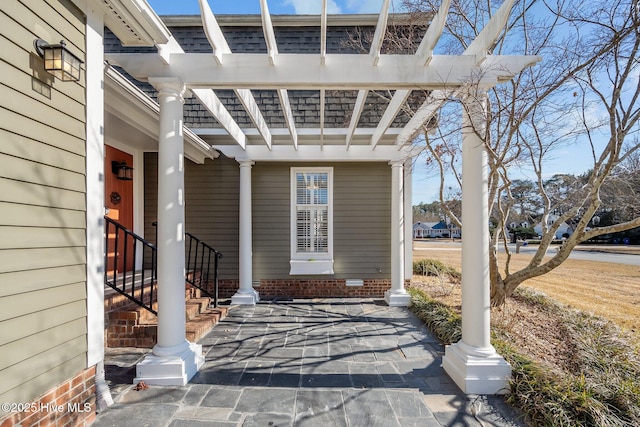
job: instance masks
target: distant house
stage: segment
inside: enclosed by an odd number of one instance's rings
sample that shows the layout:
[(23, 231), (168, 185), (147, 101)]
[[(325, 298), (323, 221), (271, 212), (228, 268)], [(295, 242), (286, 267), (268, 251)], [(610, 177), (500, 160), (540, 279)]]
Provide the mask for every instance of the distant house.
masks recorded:
[(530, 226), (529, 222), (528, 221), (524, 221), (520, 222), (512, 221), (513, 222), (509, 223), (509, 229), (522, 228), (529, 228)]
[(430, 223), (424, 222), (417, 222), (413, 224), (413, 235), (414, 239), (425, 238), (430, 237), (431, 224), (432, 225), (437, 223), (429, 222)]
[(449, 237), (457, 238), (461, 237), (461, 232), (459, 227), (456, 227), (451, 224), (446, 224), (443, 220), (438, 222), (417, 222), (413, 224), (413, 235), (414, 239), (425, 238), (451, 238)]
[[(574, 229), (565, 222), (562, 222), (560, 226), (555, 233), (555, 239), (561, 239), (564, 237), (569, 236), (573, 233)], [(547, 228), (550, 227), (558, 220), (559, 216), (552, 214), (548, 216), (547, 223)], [(534, 231), (541, 236), (543, 232), (542, 221), (534, 227)]]

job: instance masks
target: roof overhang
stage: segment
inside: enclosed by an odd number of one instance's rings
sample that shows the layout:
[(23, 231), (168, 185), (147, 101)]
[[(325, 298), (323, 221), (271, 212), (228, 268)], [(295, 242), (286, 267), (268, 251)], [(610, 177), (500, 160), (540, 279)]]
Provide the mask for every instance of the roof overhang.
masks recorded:
[(167, 43), (171, 37), (171, 33), (146, 0), (97, 0), (93, 2), (104, 12), (104, 23), (119, 39), (124, 46), (151, 46)]

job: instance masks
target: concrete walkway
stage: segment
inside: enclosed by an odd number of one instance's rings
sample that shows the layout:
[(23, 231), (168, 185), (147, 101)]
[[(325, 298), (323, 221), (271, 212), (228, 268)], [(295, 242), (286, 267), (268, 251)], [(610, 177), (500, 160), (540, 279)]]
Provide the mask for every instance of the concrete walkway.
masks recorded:
[(131, 384), (135, 371), (135, 363), (145, 355), (138, 349), (109, 349), (105, 363), (115, 404), (98, 415), (95, 426), (360, 426), (521, 426), (499, 397), (464, 396), (446, 375), (440, 365), (444, 348), (407, 308), (389, 307), (382, 302), (369, 299), (324, 299), (262, 302), (255, 306), (233, 306), (226, 318), (201, 340), (206, 356), (205, 366), (186, 387), (150, 386), (147, 390), (136, 391)]

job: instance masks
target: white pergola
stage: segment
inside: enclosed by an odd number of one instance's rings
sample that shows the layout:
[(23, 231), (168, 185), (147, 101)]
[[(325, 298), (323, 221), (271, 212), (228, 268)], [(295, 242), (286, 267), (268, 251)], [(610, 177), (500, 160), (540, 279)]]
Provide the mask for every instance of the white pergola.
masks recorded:
[[(414, 55), (383, 54), (381, 50), (387, 27), (389, 0), (383, 0), (369, 54), (328, 54), (326, 38), (328, 21), (326, 0), (322, 0), (320, 52), (316, 54), (279, 54), (273, 24), (266, 0), (260, 0), (262, 23), (267, 53), (233, 53), (206, 0), (199, 0), (203, 27), (213, 53), (186, 53), (144, 0), (111, 0), (111, 17), (104, 21), (125, 45), (156, 45), (158, 53), (114, 53), (104, 55), (107, 62), (120, 66), (137, 79), (147, 81), (157, 89), (160, 114), (158, 201), (159, 242), (158, 277), (165, 282), (159, 287), (158, 342), (150, 356), (138, 366), (138, 380), (158, 384), (183, 383), (185, 370), (188, 380), (202, 364), (195, 346), (184, 339), (183, 259), (184, 243), (180, 238), (184, 230), (182, 105), (186, 93), (191, 92), (221, 125), (222, 129), (201, 133), (202, 138), (217, 141), (213, 147), (240, 163), (240, 288), (232, 302), (239, 304), (254, 304), (258, 297), (251, 284), (251, 165), (257, 161), (388, 161), (392, 169), (392, 287), (384, 299), (391, 305), (407, 305), (409, 301), (404, 285), (411, 252), (411, 226), (404, 226), (411, 213), (409, 168), (412, 154), (411, 142), (448, 99), (459, 97), (463, 105), (463, 221), (465, 228), (462, 252), (463, 327), (462, 341), (446, 348), (443, 367), (466, 393), (498, 393), (507, 391), (510, 367), (490, 344), (489, 251), (486, 154), (482, 138), (486, 90), (511, 79), (525, 68), (539, 61), (540, 57), (492, 55), (489, 51), (505, 26), (514, 0), (506, 0), (462, 55), (435, 55), (434, 51), (445, 24), (451, 0), (443, 0)], [(358, 90), (348, 128), (325, 127), (325, 95), (328, 90)], [(296, 128), (289, 94), (290, 90), (314, 90), (320, 93), (319, 128)], [(362, 128), (357, 125), (365, 107), (368, 91), (392, 90), (394, 94), (376, 128)], [(270, 128), (251, 90), (276, 90), (287, 128)], [(255, 127), (247, 129), (239, 125), (216, 94), (221, 89), (233, 89)], [(403, 128), (391, 128), (412, 90), (427, 90), (430, 94)], [(123, 26), (112, 15), (125, 17), (129, 25)]]

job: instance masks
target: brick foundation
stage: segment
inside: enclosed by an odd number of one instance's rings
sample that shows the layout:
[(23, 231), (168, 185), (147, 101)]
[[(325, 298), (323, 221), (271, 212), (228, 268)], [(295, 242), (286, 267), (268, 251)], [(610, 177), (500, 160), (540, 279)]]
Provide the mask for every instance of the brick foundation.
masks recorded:
[[(308, 280), (294, 279), (262, 279), (259, 286), (255, 286), (255, 290), (259, 292), (261, 298), (328, 298), (332, 297), (353, 298), (383, 298), (385, 292), (391, 288), (391, 279), (364, 279), (363, 286), (346, 286), (345, 279), (312, 279)], [(219, 280), (219, 298), (230, 298), (235, 294), (239, 287), (237, 280)]]
[(17, 425), (24, 427), (39, 426), (62, 426), (66, 427), (81, 426), (90, 426), (94, 421), (96, 416), (95, 395), (95, 366), (81, 372), (74, 377), (49, 390), (31, 402), (25, 402), (20, 405), (27, 405), (28, 409), (21, 412), (13, 412), (0, 418), (0, 427), (7, 427)]

